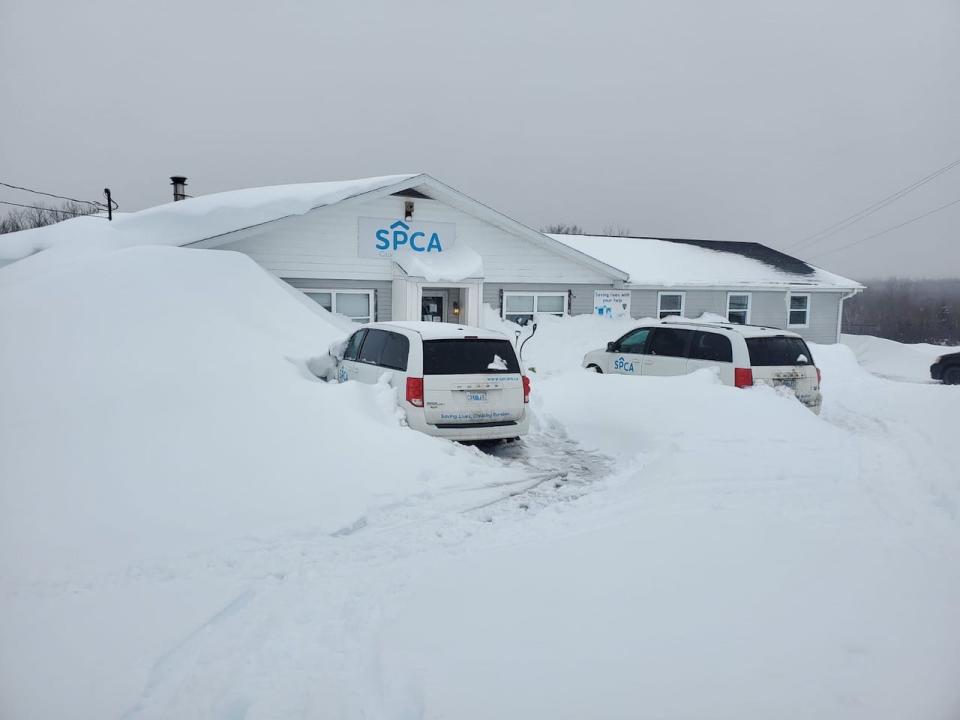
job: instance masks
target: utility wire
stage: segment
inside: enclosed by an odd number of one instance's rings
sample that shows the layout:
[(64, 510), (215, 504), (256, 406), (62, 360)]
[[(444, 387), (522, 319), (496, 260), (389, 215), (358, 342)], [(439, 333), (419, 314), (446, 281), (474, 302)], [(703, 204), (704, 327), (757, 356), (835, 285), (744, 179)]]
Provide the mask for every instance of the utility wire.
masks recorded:
[(77, 216), (102, 217), (102, 216), (93, 213), (81, 212), (38, 206), (24, 204), (0, 200), (0, 204), (2, 204), (24, 208), (47, 211), (53, 213), (60, 213)]
[(103, 203), (92, 201), (82, 200), (70, 197), (58, 195), (31, 189), (11, 184), (4, 182), (0, 182), (0, 186), (8, 187), (9, 188), (28, 192), (58, 199), (93, 205), (99, 208), (104, 207)]
[(943, 174), (960, 165), (960, 158), (926, 176), (861, 210), (835, 223), (784, 248), (786, 250), (794, 249), (807, 244), (812, 245), (845, 229), (894, 202), (938, 177)]
[(834, 253), (860, 244), (898, 229), (957, 204), (960, 203), (960, 198), (952, 201), (934, 209), (921, 214), (899, 224), (844, 245), (826, 250), (822, 252), (813, 254), (814, 257), (820, 257)]

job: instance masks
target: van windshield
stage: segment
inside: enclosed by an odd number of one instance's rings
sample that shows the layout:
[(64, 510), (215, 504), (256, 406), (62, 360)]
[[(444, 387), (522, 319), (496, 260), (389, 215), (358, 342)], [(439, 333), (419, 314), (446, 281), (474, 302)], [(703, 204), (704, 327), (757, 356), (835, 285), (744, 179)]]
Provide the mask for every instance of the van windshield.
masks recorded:
[(746, 341), (752, 366), (781, 366), (814, 365), (813, 358), (805, 342), (800, 338), (782, 336), (772, 337), (749, 338)]
[(495, 374), (520, 374), (520, 367), (512, 345), (508, 340), (488, 339), (451, 339), (423, 341), (423, 358), (424, 375)]

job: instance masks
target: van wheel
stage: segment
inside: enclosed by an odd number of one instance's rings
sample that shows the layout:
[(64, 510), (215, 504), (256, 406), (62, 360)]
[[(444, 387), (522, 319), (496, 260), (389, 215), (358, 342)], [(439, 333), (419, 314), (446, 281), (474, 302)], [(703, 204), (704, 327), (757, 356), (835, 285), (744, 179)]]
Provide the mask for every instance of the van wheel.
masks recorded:
[(952, 365), (945, 370), (942, 376), (943, 383), (949, 385), (960, 385), (960, 366), (956, 365)]
[(587, 366), (587, 370), (598, 374), (602, 374), (603, 371), (602, 371), (600, 367), (594, 364), (591, 364)]

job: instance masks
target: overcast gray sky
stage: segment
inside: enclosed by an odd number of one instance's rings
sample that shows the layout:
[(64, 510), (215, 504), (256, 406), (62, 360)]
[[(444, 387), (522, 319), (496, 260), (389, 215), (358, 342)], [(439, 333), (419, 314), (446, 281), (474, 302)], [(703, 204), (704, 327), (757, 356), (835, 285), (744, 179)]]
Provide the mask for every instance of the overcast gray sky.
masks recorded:
[[(260, 185), (424, 171), (531, 226), (573, 221), (593, 232), (617, 223), (635, 234), (757, 241), (784, 249), (960, 157), (960, 0), (757, 0), (560, 3), (487, 0), (464, 7), (454, 2), (242, 2), (235, 0), (91, 1), (0, 0), (0, 180), (89, 199), (109, 185), (125, 211), (169, 200), (169, 174), (187, 174), (193, 194)], [(960, 276), (960, 204), (848, 250), (829, 252), (960, 197), (960, 166), (865, 220), (796, 254), (835, 271), (861, 278), (899, 275)]]

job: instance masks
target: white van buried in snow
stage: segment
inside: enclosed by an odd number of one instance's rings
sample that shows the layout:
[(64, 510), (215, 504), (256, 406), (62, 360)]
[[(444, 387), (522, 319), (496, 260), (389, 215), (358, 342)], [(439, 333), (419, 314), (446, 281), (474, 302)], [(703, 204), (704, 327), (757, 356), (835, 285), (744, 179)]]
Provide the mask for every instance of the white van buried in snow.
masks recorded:
[(511, 340), (500, 332), (453, 324), (432, 322), (379, 322), (367, 324), (352, 334), (346, 342), (330, 348), (336, 364), (333, 371), (339, 383), (353, 380), (376, 384), (386, 373), (390, 384), (398, 390), (398, 397), (410, 427), (424, 433), (456, 440), (471, 441), (518, 438), (528, 431), (529, 379), (524, 375)]
[(584, 356), (583, 366), (596, 372), (648, 376), (671, 376), (687, 374), (703, 368), (715, 368), (723, 383), (741, 388), (759, 384), (789, 388), (803, 404), (819, 415), (821, 407), (820, 372), (805, 341), (795, 333), (778, 329), (754, 326), (665, 320), (636, 327), (602, 349), (589, 352)]

